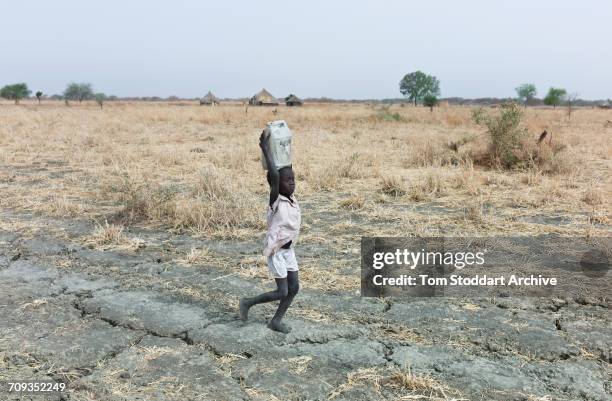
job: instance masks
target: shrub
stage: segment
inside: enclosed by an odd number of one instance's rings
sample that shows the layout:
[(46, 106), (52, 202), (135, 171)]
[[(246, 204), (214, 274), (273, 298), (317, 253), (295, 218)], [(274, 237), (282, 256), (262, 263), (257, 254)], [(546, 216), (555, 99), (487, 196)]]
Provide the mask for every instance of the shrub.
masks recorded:
[(426, 95), (423, 100), (423, 105), (430, 108), (430, 111), (433, 111), (433, 107), (435, 107), (438, 103), (439, 102), (437, 97), (434, 95)]
[(486, 127), (489, 136), (491, 141), (490, 154), (494, 163), (506, 168), (520, 167), (531, 159), (527, 151), (528, 131), (521, 123), (522, 115), (522, 109), (515, 103), (503, 104), (498, 115), (491, 115), (481, 108), (472, 112), (472, 118), (476, 124)]
[(516, 103), (503, 104), (497, 115), (491, 115), (482, 109), (474, 110), (471, 117), (477, 124), (486, 127), (490, 142), (488, 149), (485, 153), (478, 155), (473, 155), (472, 159), (477, 163), (483, 165), (490, 165), (509, 169), (514, 168), (520, 168), (535, 169), (542, 173), (551, 174), (565, 174), (572, 173), (575, 169), (576, 159), (565, 151), (566, 145), (557, 141), (553, 142), (552, 133), (543, 132), (538, 140), (531, 137), (522, 122), (522, 110)]

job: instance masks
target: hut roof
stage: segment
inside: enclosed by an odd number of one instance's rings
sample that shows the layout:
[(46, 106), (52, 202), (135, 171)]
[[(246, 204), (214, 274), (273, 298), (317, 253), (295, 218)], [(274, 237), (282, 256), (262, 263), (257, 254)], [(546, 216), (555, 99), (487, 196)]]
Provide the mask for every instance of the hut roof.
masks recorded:
[(291, 94), (285, 98), (286, 103), (287, 102), (302, 103), (302, 100), (297, 97), (296, 95), (292, 94)]
[(220, 100), (214, 95), (213, 95), (210, 90), (200, 101), (202, 103), (220, 103)]
[(253, 99), (257, 101), (257, 102), (268, 103), (277, 103), (277, 99), (265, 89), (262, 89), (262, 90), (253, 96)]

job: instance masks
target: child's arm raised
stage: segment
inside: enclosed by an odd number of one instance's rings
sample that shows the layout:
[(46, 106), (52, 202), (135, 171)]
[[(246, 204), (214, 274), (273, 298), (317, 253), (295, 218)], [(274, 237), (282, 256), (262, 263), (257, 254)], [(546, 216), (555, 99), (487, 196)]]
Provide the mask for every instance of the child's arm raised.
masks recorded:
[(269, 203), (271, 207), (278, 197), (279, 193), (279, 175), (278, 171), (275, 166), (270, 152), (269, 146), (269, 142), (265, 140), (263, 131), (260, 137), (260, 147), (262, 150), (266, 160), (267, 169), (268, 173), (270, 188), (270, 194)]

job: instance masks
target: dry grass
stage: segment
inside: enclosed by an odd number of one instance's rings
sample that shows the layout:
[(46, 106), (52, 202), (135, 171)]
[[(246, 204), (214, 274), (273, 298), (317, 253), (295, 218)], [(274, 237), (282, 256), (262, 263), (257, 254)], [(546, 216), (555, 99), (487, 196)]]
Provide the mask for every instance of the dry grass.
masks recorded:
[(364, 207), (365, 203), (365, 197), (359, 194), (353, 194), (348, 198), (341, 201), (340, 204), (343, 208), (345, 208), (349, 210), (356, 210), (361, 209)]
[(409, 367), (407, 369), (391, 368), (362, 368), (347, 374), (347, 378), (346, 382), (333, 389), (327, 399), (332, 400), (350, 391), (355, 388), (366, 387), (376, 392), (380, 400), (413, 400), (418, 399), (436, 401), (457, 401), (462, 398), (455, 398), (459, 393), (455, 390), (448, 387), (428, 375), (420, 375), (413, 373)]
[[(528, 143), (534, 144), (544, 128), (553, 135), (552, 141), (539, 145), (537, 162), (512, 170), (475, 163), (473, 159), (489, 149), (487, 130), (472, 122), (470, 107), (448, 106), (431, 113), (425, 108), (391, 106), (387, 108), (362, 104), (315, 104), (299, 108), (279, 108), (276, 116), (267, 108), (250, 108), (247, 115), (240, 104), (227, 104), (214, 108), (156, 103), (109, 102), (102, 111), (93, 102), (67, 107), (50, 101), (41, 106), (26, 102), (18, 107), (4, 101), (0, 106), (0, 186), (4, 194), (0, 202), (2, 208), (30, 211), (57, 218), (90, 218), (110, 222), (88, 239), (98, 246), (131, 246), (125, 232), (133, 225), (183, 231), (214, 237), (254, 239), (265, 230), (266, 183), (256, 139), (266, 121), (282, 118), (293, 128), (298, 199), (308, 201), (304, 211), (304, 243), (324, 243), (338, 252), (362, 235), (478, 234), (485, 235), (553, 232), (570, 235), (583, 235), (584, 227), (539, 225), (518, 221), (534, 214), (565, 214), (585, 221), (584, 215), (592, 216), (594, 235), (608, 235), (612, 190), (610, 129), (602, 127), (610, 117), (606, 110), (576, 109), (570, 122), (563, 110), (525, 109), (522, 122)], [(412, 209), (421, 201), (434, 203), (454, 212), (438, 213)], [(330, 240), (330, 229), (354, 215), (361, 219), (333, 233), (337, 240)], [(312, 261), (313, 269), (326, 263)]]
[(477, 200), (470, 201), (464, 209), (465, 217), (468, 220), (478, 224), (484, 223), (486, 218), (485, 209), (485, 205), (483, 199), (475, 199)]
[(380, 188), (381, 192), (385, 194), (390, 196), (395, 197), (403, 196), (406, 192), (405, 187), (400, 177), (396, 176), (386, 176), (388, 177), (383, 177), (380, 184)]
[(54, 217), (77, 217), (85, 212), (85, 208), (82, 205), (71, 200), (70, 201), (69, 197), (65, 194), (58, 196), (54, 197), (45, 204), (43, 211), (47, 214)]
[(24, 309), (29, 309), (27, 308), (35, 309), (43, 305), (46, 305), (48, 302), (46, 298), (41, 298), (39, 299), (35, 299), (31, 302), (25, 303), (19, 308)]
[(214, 258), (214, 254), (207, 248), (198, 249), (193, 246), (188, 253), (180, 260), (181, 263), (189, 265), (200, 264), (208, 262), (215, 260)]
[(414, 183), (410, 188), (408, 192), (410, 198), (415, 201), (419, 201), (426, 200), (443, 196), (446, 194), (447, 185), (443, 177), (435, 170), (429, 170)]
[(106, 221), (103, 226), (99, 224), (95, 230), (90, 237), (91, 244), (100, 245), (119, 245), (124, 243), (128, 241), (127, 237), (123, 233), (124, 228), (125, 227), (113, 224), (110, 224)]
[(582, 200), (587, 204), (593, 206), (601, 205), (604, 201), (604, 196), (602, 190), (595, 186), (587, 189), (584, 193)]
[(146, 246), (142, 239), (135, 237), (129, 238), (124, 232), (124, 227), (120, 225), (110, 224), (106, 220), (103, 225), (98, 223), (93, 233), (86, 238), (85, 242), (92, 247), (104, 248), (119, 247), (135, 250)]
[(297, 375), (301, 375), (305, 373), (308, 369), (309, 365), (313, 358), (312, 356), (304, 355), (302, 356), (294, 357), (287, 360), (288, 365), (291, 372)]

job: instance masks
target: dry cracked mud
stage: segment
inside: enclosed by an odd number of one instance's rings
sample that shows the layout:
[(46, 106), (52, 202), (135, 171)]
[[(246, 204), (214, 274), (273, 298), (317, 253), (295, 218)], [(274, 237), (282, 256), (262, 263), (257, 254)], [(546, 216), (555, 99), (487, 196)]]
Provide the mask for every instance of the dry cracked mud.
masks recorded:
[[(274, 311), (274, 304), (252, 309), (248, 323), (236, 319), (237, 298), (270, 288), (271, 280), (234, 274), (207, 265), (185, 266), (175, 262), (172, 249), (186, 249), (197, 240), (184, 236), (144, 230), (138, 234), (148, 246), (133, 250), (91, 248), (72, 240), (92, 231), (91, 223), (47, 219), (38, 221), (36, 216), (6, 213), (1, 218), (17, 223), (35, 225), (37, 230), (0, 230), (0, 380), (50, 379), (68, 384), (69, 392), (46, 395), (46, 400), (364, 400), (392, 399), (547, 400), (612, 400), (612, 326), (609, 303), (590, 299), (486, 298), (417, 298), (410, 300), (385, 300), (361, 298), (353, 292), (324, 292), (303, 287), (285, 320), (293, 329), (289, 335), (272, 332), (264, 324)], [(258, 242), (218, 242), (216, 253), (258, 253)], [(2, 400), (29, 399), (10, 394), (2, 394)], [(321, 252), (313, 247), (302, 252)]]

